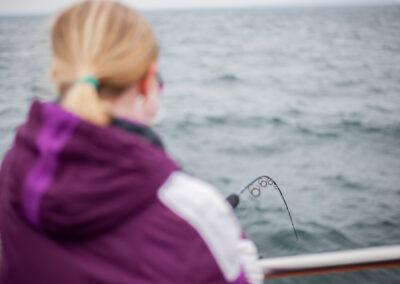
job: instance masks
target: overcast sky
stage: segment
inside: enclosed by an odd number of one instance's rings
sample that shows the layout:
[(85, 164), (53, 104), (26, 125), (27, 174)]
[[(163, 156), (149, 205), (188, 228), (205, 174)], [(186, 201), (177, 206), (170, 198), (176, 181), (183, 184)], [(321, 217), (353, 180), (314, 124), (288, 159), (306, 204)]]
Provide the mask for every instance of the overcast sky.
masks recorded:
[[(139, 9), (173, 9), (196, 8), (219, 7), (235, 7), (261, 5), (346, 5), (391, 4), (400, 4), (400, 0), (121, 0), (121, 1)], [(65, 6), (78, 1), (70, 0), (0, 0), (0, 14), (34, 14), (51, 13)]]

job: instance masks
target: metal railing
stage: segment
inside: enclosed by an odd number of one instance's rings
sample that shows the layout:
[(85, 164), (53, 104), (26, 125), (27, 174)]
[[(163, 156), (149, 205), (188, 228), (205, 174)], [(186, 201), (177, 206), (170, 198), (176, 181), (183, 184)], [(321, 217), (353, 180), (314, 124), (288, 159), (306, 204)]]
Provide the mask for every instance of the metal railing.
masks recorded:
[(287, 277), (304, 276), (319, 274), (335, 273), (380, 268), (400, 267), (400, 245), (391, 246), (351, 250), (345, 251), (301, 255), (264, 259), (260, 260), (261, 265), (266, 279)]

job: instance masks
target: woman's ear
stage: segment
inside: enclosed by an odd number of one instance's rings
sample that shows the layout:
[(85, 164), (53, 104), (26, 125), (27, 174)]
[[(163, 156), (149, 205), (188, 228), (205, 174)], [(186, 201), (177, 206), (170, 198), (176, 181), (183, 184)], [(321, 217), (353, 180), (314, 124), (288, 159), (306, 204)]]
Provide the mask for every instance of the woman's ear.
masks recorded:
[(156, 75), (157, 69), (157, 63), (155, 62), (151, 64), (148, 69), (144, 76), (139, 83), (139, 90), (140, 94), (146, 97), (151, 91), (153, 87), (154, 79)]

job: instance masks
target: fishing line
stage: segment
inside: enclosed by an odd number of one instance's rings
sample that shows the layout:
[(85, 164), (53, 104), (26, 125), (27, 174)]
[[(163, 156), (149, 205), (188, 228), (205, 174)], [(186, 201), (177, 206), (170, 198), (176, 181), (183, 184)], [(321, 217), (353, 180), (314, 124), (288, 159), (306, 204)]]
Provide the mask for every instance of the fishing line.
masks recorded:
[(298, 235), (294, 225), (292, 217), (286, 201), (281, 190), (275, 181), (271, 178), (267, 176), (260, 176), (255, 179), (251, 182), (245, 187), (239, 191), (238, 190), (238, 195), (239, 195), (243, 194), (246, 190), (249, 192), (252, 197), (257, 198), (261, 196), (262, 190), (262, 189), (266, 189), (268, 186), (272, 186), (278, 191), (279, 191), (281, 197), (284, 203), (289, 216), (290, 220), (296, 239), (297, 242), (298, 240)]

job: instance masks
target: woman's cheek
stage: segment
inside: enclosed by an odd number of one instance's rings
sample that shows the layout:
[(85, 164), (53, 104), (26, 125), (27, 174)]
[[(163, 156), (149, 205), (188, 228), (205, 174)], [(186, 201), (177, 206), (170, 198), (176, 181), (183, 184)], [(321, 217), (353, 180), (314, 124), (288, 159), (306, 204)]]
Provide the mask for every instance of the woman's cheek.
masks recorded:
[(146, 108), (145, 112), (149, 122), (153, 124), (154, 120), (156, 117), (160, 107), (160, 99), (158, 94), (152, 94), (150, 99), (148, 100), (148, 104), (146, 104)]

